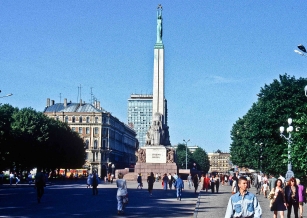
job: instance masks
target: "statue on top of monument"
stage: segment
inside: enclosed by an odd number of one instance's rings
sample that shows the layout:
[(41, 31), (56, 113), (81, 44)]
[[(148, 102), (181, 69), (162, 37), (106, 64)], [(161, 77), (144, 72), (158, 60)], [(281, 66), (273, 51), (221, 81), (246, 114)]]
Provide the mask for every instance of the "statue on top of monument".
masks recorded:
[(162, 29), (163, 31), (162, 26), (162, 6), (163, 5), (159, 4), (157, 10), (157, 42), (155, 43), (162, 43)]

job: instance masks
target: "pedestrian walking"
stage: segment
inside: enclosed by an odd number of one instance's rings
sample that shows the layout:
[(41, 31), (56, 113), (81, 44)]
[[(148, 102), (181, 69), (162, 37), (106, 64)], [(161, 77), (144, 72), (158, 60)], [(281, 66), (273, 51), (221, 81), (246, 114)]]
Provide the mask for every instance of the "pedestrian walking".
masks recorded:
[(232, 186), (233, 180), (232, 181), (233, 178), (231, 174), (228, 179), (229, 181), (229, 185)]
[(177, 181), (178, 176), (175, 172), (173, 177), (175, 181), (176, 179)]
[(169, 182), (168, 181), (169, 187), (169, 189), (172, 189), (172, 185), (174, 181), (174, 179), (172, 175), (171, 174), (170, 172), (168, 176)]
[(187, 178), (188, 185), (189, 189), (191, 189), (192, 183), (192, 176), (190, 173), (189, 176)]
[(139, 173), (137, 178), (137, 182), (138, 184), (137, 189), (139, 189), (139, 186), (141, 190), (143, 186), (142, 182), (142, 178), (141, 173)]
[(233, 176), (232, 179), (232, 194), (234, 194), (238, 192), (239, 190), (238, 185), (238, 181), (236, 176)]
[(41, 201), (41, 199), (44, 193), (45, 181), (45, 177), (43, 173), (42, 171), (41, 173), (41, 167), (40, 169), (38, 166), (37, 171), (35, 178), (35, 187), (37, 191), (37, 200), (39, 204)]
[(32, 175), (33, 174), (29, 173), (27, 178), (29, 186), (30, 185), (32, 184)]
[(255, 195), (247, 191), (247, 180), (245, 177), (241, 176), (238, 181), (239, 187), (239, 192), (238, 192), (230, 197), (227, 207), (226, 211), (225, 218), (242, 217), (244, 217), (261, 218), (262, 214), (262, 210), (258, 201), (258, 200)]
[(207, 193), (210, 185), (210, 179), (208, 174), (206, 174), (204, 178), (202, 190), (206, 190)]
[(124, 202), (124, 198), (127, 198), (128, 196), (127, 186), (126, 181), (127, 180), (123, 179), (123, 174), (121, 173), (118, 174), (118, 179), (116, 181), (117, 189), (118, 187), (117, 194), (117, 212), (118, 214), (122, 214), (124, 213), (124, 209), (125, 205)]
[(267, 195), (269, 191), (269, 187), (266, 180), (265, 182), (264, 180), (262, 187), (263, 193), (265, 198), (267, 198)]
[(99, 183), (99, 179), (97, 174), (95, 170), (93, 173), (92, 180), (91, 182), (93, 195), (98, 195), (98, 188), (97, 188)]
[(216, 175), (215, 180), (215, 187), (217, 194), (219, 192), (220, 178), (218, 175)]
[(177, 200), (180, 200), (181, 202), (182, 192), (183, 188), (184, 190), (184, 183), (182, 179), (181, 180), (181, 175), (178, 175), (178, 177), (174, 184), (175, 189), (176, 187), (177, 193)]
[(226, 174), (224, 177), (224, 185), (227, 185), (228, 181), (228, 176)]
[(16, 174), (15, 179), (16, 186), (20, 181), (20, 180), (18, 176)]
[(0, 176), (0, 185), (4, 184), (3, 183), (4, 175), (3, 171), (1, 171)]
[(279, 177), (277, 178), (280, 179), (281, 179), (283, 187), (282, 185), (283, 188), (285, 185), (285, 179), (282, 175), (281, 173)]
[(10, 184), (11, 186), (14, 179), (14, 175), (11, 171), (9, 176), (10, 180)]
[(193, 181), (195, 192), (194, 191), (195, 195), (198, 188), (199, 180), (199, 179), (197, 174), (195, 174), (193, 178)]
[(87, 188), (90, 188), (92, 184), (91, 185), (92, 181), (92, 174), (89, 174), (87, 180)]
[(215, 191), (214, 192), (215, 187), (214, 189), (215, 185), (215, 179), (213, 174), (210, 179), (210, 184), (211, 192), (214, 193)]
[(148, 185), (148, 189), (150, 196), (151, 198), (152, 196), (153, 185), (155, 181), (155, 180), (153, 172), (151, 172), (149, 176), (148, 174), (147, 181)]
[(167, 190), (168, 186), (169, 179), (168, 178), (167, 174), (165, 173), (162, 179), (163, 183), (163, 189), (166, 190)]
[(303, 205), (306, 201), (305, 194), (305, 189), (303, 185), (301, 183), (300, 185), (300, 180), (298, 179), (296, 179), (297, 184), (298, 188), (299, 204), (300, 218), (302, 218), (303, 214)]
[(270, 200), (270, 210), (274, 212), (273, 218), (277, 218), (277, 213), (279, 212), (281, 218), (284, 218), (284, 212), (286, 209), (286, 202), (284, 192), (282, 186), (282, 180), (278, 179), (275, 182), (274, 186), (268, 196), (268, 197)]
[(256, 194), (260, 194), (261, 182), (261, 177), (260, 173), (256, 174), (254, 176), (254, 187), (257, 189)]
[(298, 189), (295, 178), (292, 177), (292, 178), (288, 180), (288, 183), (286, 187), (285, 188), (285, 198), (287, 205), (287, 210), (288, 210), (287, 214), (287, 218), (290, 218), (291, 216), (292, 206), (294, 212), (295, 218), (298, 218), (299, 196), (298, 198)]
[(277, 180), (272, 173), (270, 176), (269, 183), (270, 192), (275, 186), (275, 184)]

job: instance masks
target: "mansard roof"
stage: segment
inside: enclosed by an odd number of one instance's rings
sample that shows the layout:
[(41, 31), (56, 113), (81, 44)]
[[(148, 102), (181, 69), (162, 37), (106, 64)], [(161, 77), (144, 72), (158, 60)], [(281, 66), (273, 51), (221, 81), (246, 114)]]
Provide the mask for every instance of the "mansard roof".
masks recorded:
[(65, 108), (64, 103), (57, 103), (53, 105), (51, 105), (49, 106), (44, 109), (44, 113), (52, 113), (57, 112), (55, 113), (62, 112), (85, 112), (85, 113), (90, 112), (94, 112), (101, 113), (105, 111), (96, 108), (91, 104), (86, 103), (86, 104), (74, 103), (67, 103), (67, 105)]

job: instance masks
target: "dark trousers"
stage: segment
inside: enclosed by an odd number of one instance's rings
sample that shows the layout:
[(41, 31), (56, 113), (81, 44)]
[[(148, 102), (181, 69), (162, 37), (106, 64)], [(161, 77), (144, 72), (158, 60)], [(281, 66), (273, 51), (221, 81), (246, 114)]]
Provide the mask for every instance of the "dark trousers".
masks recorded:
[(215, 187), (214, 183), (211, 183), (211, 190), (213, 194), (214, 192), (214, 185)]
[(295, 217), (296, 218), (298, 218), (298, 210), (299, 206), (298, 202), (294, 203), (295, 202), (289, 202), (288, 205), (287, 210), (288, 210), (287, 214), (287, 218), (290, 218), (291, 217), (291, 213), (292, 207), (293, 205), (293, 209)]
[(37, 198), (39, 199), (43, 196), (44, 192), (44, 185), (38, 185), (36, 186), (37, 192)]
[(216, 191), (218, 194), (219, 190), (219, 182), (216, 182), (215, 187), (216, 185)]
[(93, 195), (97, 195), (98, 194), (98, 190), (97, 185), (93, 185), (92, 191), (93, 189)]
[(169, 186), (169, 189), (172, 189), (172, 181), (170, 181), (168, 182)]

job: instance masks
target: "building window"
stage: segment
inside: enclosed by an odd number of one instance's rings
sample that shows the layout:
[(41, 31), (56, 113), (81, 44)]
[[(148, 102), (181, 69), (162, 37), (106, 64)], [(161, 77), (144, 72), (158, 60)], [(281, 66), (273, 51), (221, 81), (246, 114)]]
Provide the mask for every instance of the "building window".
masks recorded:
[(68, 116), (65, 116), (65, 123), (68, 123)]
[(86, 123), (89, 123), (90, 121), (89, 117), (86, 117)]
[(98, 134), (98, 129), (99, 131), (98, 127), (95, 127), (94, 130), (94, 134)]
[(95, 123), (98, 123), (98, 117), (95, 117)]
[(89, 149), (89, 140), (86, 140), (85, 143), (85, 148), (88, 149)]
[(79, 119), (79, 123), (82, 123), (82, 116), (80, 116)]
[(75, 123), (75, 117), (73, 115), (72, 119), (72, 123)]
[(82, 134), (82, 127), (79, 127), (79, 134)]
[(72, 127), (72, 131), (75, 131), (75, 127)]
[(94, 143), (94, 149), (97, 149), (97, 140), (95, 140)]
[(90, 128), (88, 127), (86, 127), (86, 134), (90, 134)]
[(105, 150), (106, 146), (106, 142), (107, 141), (103, 140), (103, 150)]

